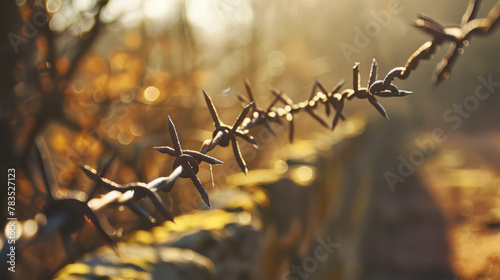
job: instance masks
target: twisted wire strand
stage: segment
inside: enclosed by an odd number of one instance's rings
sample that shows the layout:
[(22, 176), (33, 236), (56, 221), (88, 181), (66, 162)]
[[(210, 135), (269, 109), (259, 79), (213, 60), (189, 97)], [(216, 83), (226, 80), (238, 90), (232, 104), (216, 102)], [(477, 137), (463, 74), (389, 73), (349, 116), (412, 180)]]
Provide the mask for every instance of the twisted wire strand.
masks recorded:
[[(247, 104), (232, 126), (225, 125), (220, 119), (209, 96), (203, 91), (208, 108), (213, 118), (215, 127), (211, 138), (204, 141), (199, 152), (182, 150), (173, 123), (169, 117), (169, 132), (171, 136), (173, 147), (154, 147), (159, 151), (175, 157), (173, 171), (167, 177), (159, 177), (148, 183), (137, 182), (125, 185), (119, 185), (103, 177), (91, 168), (86, 169), (87, 176), (113, 187), (100, 197), (91, 197), (85, 202), (72, 198), (63, 198), (64, 203), (57, 202), (58, 207), (70, 208), (64, 210), (73, 211), (69, 205), (79, 205), (82, 215), (95, 226), (107, 241), (114, 246), (114, 242), (103, 228), (107, 221), (101, 221), (103, 215), (95, 215), (100, 209), (113, 204), (123, 204), (129, 206), (134, 211), (154, 222), (152, 217), (134, 203), (146, 195), (137, 190), (144, 188), (147, 197), (156, 197), (158, 191), (170, 191), (178, 178), (190, 178), (206, 204), (210, 207), (208, 195), (196, 174), (199, 169), (197, 165), (204, 161), (214, 164), (223, 164), (218, 160), (206, 155), (217, 146), (225, 147), (231, 144), (237, 161), (241, 169), (246, 173), (247, 167), (239, 149), (236, 136), (256, 146), (256, 141), (248, 133), (250, 128), (262, 125), (275, 135), (274, 131), (270, 125), (271, 122), (282, 124), (287, 121), (290, 127), (289, 138), (293, 142), (294, 122), (294, 114), (304, 111), (323, 126), (333, 130), (340, 120), (346, 120), (343, 111), (346, 100), (359, 99), (367, 99), (385, 118), (389, 118), (384, 108), (375, 97), (401, 97), (411, 94), (411, 91), (400, 90), (392, 83), (396, 77), (403, 80), (408, 78), (422, 60), (430, 59), (438, 46), (448, 41), (452, 42), (450, 49), (436, 69), (435, 82), (439, 83), (448, 77), (461, 49), (473, 35), (490, 33), (498, 24), (500, 16), (500, 0), (495, 4), (486, 17), (478, 19), (477, 14), (482, 0), (470, 0), (459, 27), (447, 28), (428, 17), (420, 15), (415, 24), (416, 27), (430, 34), (432, 38), (420, 46), (408, 59), (404, 67), (396, 67), (389, 71), (383, 80), (377, 80), (377, 62), (373, 60), (367, 87), (360, 87), (359, 64), (356, 63), (353, 69), (353, 88), (340, 91), (346, 80), (339, 81), (329, 92), (319, 80), (315, 80), (309, 98), (296, 104), (284, 93), (275, 89), (269, 90), (275, 97), (266, 110), (258, 107), (249, 82), (244, 83), (250, 100), (242, 99)], [(46, 153), (38, 152), (39, 163), (42, 164), (42, 178), (51, 202), (58, 201), (52, 194), (50, 177), (45, 172), (50, 172), (51, 166), (43, 167), (42, 160), (47, 157)], [(71, 215), (59, 215), (55, 225), (45, 225), (46, 232), (60, 231), (71, 220)], [(326, 116), (335, 111), (331, 127), (315, 112), (319, 105), (324, 105)], [(161, 200), (157, 200), (155, 206), (165, 211), (165, 206)], [(284, 103), (284, 107), (275, 108), (276, 103)], [(28, 245), (36, 238), (35, 234), (31, 240), (25, 240)], [(91, 196), (96, 192), (92, 191)]]

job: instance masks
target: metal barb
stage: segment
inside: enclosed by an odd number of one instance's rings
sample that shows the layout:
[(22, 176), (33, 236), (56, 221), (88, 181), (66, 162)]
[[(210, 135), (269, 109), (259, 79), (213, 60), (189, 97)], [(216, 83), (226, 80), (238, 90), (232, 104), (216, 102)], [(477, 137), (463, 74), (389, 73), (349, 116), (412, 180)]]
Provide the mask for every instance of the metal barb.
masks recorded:
[(72, 198), (58, 198), (52, 194), (53, 185), (55, 185), (55, 176), (53, 173), (53, 168), (51, 163), (47, 162), (50, 157), (50, 153), (44, 140), (37, 138), (35, 142), (35, 149), (36, 155), (45, 187), (49, 195), (49, 199), (45, 206), (44, 213), (47, 219), (47, 223), (37, 231), (37, 238), (57, 230), (62, 236), (63, 240), (66, 240), (65, 245), (69, 258), (73, 255), (73, 248), (66, 245), (73, 243), (71, 234), (81, 228), (85, 222), (88, 222), (103, 238), (116, 252), (116, 244), (112, 238), (108, 235), (108, 232), (115, 232), (103, 215), (97, 215), (89, 206), (87, 202)]
[[(211, 208), (207, 193), (200, 180), (196, 176), (199, 170), (199, 163), (204, 162), (211, 164), (223, 164), (223, 162), (213, 157), (209, 156), (204, 153), (190, 150), (182, 150), (181, 146), (175, 126), (170, 117), (168, 117), (169, 125), (169, 132), (174, 148), (168, 147), (169, 146), (154, 147), (155, 150), (168, 155), (176, 157), (173, 166), (174, 170), (180, 166), (182, 166), (182, 171), (178, 176), (185, 178), (190, 178), (193, 182), (205, 203)], [(214, 122), (223, 125), (218, 118), (215, 107), (212, 107), (212, 116), (215, 116)], [(243, 120), (244, 116), (238, 119), (235, 123), (237, 125)], [(206, 92), (205, 95), (208, 99), (207, 104), (212, 103)]]
[[(242, 138), (244, 140), (252, 144), (253, 147), (257, 149), (258, 148), (257, 143), (253, 137), (248, 134), (248, 130), (243, 130), (240, 128), (246, 116), (249, 112), (252, 107), (256, 103), (252, 102), (246, 105), (235, 121), (231, 127), (223, 123), (218, 117), (217, 112), (210, 97), (203, 91), (207, 105), (208, 106), (214, 120), (215, 129), (213, 133), (213, 137), (211, 143), (217, 138), (219, 139), (217, 142), (218, 145), (224, 147), (228, 146), (230, 143), (233, 147), (233, 152), (241, 170), (247, 174), (248, 168), (247, 170), (246, 164), (239, 150), (238, 143), (236, 137)], [(207, 152), (215, 147), (215, 145), (211, 144), (207, 146), (205, 153)]]
[(481, 34), (487, 34), (497, 26), (500, 21), (500, 0), (493, 6), (486, 17), (482, 18), (476, 18), (482, 1), (478, 0), (470, 0), (462, 18), (461, 23), (459, 27), (446, 27), (429, 17), (421, 15), (418, 16), (418, 20), (414, 23), (415, 27), (431, 35), (432, 39), (425, 43), (411, 55), (406, 64), (405, 69), (401, 76), (402, 79), (408, 77), (409, 73), (416, 68), (420, 60), (429, 59), (436, 50), (438, 46), (446, 42), (451, 42), (447, 52), (437, 66), (432, 80), (437, 84), (439, 84), (450, 77), (452, 68), (460, 55), (463, 51), (464, 47), (468, 45), (468, 41), (472, 35)]

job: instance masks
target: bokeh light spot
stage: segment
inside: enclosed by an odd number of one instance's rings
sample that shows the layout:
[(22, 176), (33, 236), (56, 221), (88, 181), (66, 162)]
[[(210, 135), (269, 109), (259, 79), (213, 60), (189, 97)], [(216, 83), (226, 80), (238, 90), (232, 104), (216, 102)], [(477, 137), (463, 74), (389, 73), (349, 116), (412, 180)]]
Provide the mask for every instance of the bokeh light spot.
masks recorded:
[(22, 224), (16, 220), (12, 220), (14, 221), (10, 221), (6, 224), (4, 233), (8, 240), (9, 239), (13, 239), (17, 240), (21, 237), (22, 233)]
[(128, 133), (122, 131), (122, 132), (119, 133), (117, 139), (118, 137), (118, 141), (123, 145), (127, 145), (131, 143), (133, 139), (132, 135), (131, 135)]
[(280, 174), (284, 174), (288, 169), (288, 164), (283, 160), (278, 160), (274, 163), (274, 167), (276, 171)]
[(46, 3), (46, 8), (49, 13), (54, 13), (58, 11), (60, 9), (61, 5), (61, 0), (48, 0)]
[(294, 169), (293, 170), (290, 174), (290, 178), (297, 184), (304, 187), (306, 186), (310, 186), (315, 177), (315, 169), (309, 166), (303, 165), (299, 167)]
[(144, 92), (144, 98), (148, 101), (153, 102), (157, 100), (160, 95), (160, 91), (155, 87), (153, 86), (151, 86), (147, 88), (146, 89)]
[(38, 230), (38, 225), (36, 221), (32, 219), (30, 219), (25, 222), (24, 221), (23, 232), (23, 238), (27, 238), (28, 239), (34, 236)]
[(243, 224), (247, 224), (251, 222), (251, 214), (247, 211), (243, 211), (241, 212), (240, 212), (238, 217), (240, 222)]

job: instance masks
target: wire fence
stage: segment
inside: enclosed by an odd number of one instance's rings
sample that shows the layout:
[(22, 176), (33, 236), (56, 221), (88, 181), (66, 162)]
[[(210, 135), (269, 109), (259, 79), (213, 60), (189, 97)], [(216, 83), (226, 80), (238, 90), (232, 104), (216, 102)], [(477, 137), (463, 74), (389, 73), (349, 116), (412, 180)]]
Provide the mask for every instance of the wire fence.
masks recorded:
[[(33, 220), (35, 229), (29, 235), (17, 236), (17, 246), (28, 246), (57, 232), (61, 234), (68, 256), (72, 259), (76, 258), (72, 245), (71, 234), (82, 227), (87, 221), (118, 253), (114, 237), (121, 236), (110, 224), (100, 210), (110, 205), (122, 205), (129, 208), (139, 216), (154, 223), (159, 220), (174, 221), (174, 216), (165, 205), (157, 192), (170, 192), (178, 178), (187, 178), (191, 180), (206, 205), (211, 208), (209, 196), (197, 175), (200, 164), (204, 162), (212, 165), (224, 163), (220, 160), (207, 154), (217, 146), (226, 147), (231, 144), (234, 156), (242, 172), (247, 173), (248, 169), (239, 147), (239, 141), (244, 140), (258, 150), (257, 141), (249, 133), (250, 128), (263, 125), (271, 134), (276, 135), (273, 125), (283, 125), (287, 123), (289, 127), (289, 140), (293, 142), (295, 114), (305, 112), (327, 129), (334, 130), (339, 122), (347, 117), (343, 114), (346, 101), (357, 99), (366, 99), (384, 118), (389, 119), (388, 114), (377, 98), (394, 97), (405, 97), (413, 92), (400, 90), (392, 82), (397, 78), (402, 80), (408, 78), (422, 60), (430, 59), (439, 45), (450, 42), (449, 50), (438, 65), (433, 78), (434, 83), (440, 83), (450, 76), (452, 67), (473, 35), (488, 34), (498, 25), (500, 14), (500, 0), (495, 4), (485, 18), (477, 18), (480, 2), (471, 0), (463, 16), (460, 27), (447, 28), (427, 16), (420, 16), (415, 23), (416, 27), (430, 35), (431, 39), (420, 46), (409, 58), (404, 67), (396, 67), (389, 71), (383, 79), (377, 80), (377, 62), (373, 60), (370, 73), (365, 87), (361, 86), (361, 82), (358, 62), (353, 68), (353, 81), (352, 88), (341, 90), (346, 80), (339, 81), (329, 92), (319, 80), (315, 81), (307, 99), (296, 104), (283, 92), (273, 88), (269, 90), (273, 97), (272, 102), (265, 108), (260, 107), (249, 81), (245, 81), (247, 96), (237, 96), (241, 101), (247, 103), (232, 125), (227, 125), (220, 119), (215, 106), (208, 94), (203, 90), (204, 98), (214, 124), (212, 138), (204, 141), (199, 151), (183, 150), (173, 121), (168, 117), (168, 128), (172, 144), (168, 146), (154, 147), (158, 151), (175, 158), (172, 168), (172, 173), (165, 177), (159, 177), (148, 183), (142, 182), (119, 184), (104, 177), (114, 158), (102, 159), (97, 170), (85, 164), (80, 164), (81, 169), (95, 184), (85, 200), (80, 197), (59, 197), (52, 192), (57, 186), (48, 147), (41, 138), (36, 138), (34, 145), (40, 173), (48, 197), (44, 212)], [(136, 202), (148, 197), (162, 217), (156, 218), (139, 206)], [(9, 245), (5, 241), (1, 256), (4, 265)], [(325, 115), (332, 118), (328, 121), (318, 114), (319, 107), (324, 107)], [(96, 195), (98, 189), (103, 189), (107, 192), (101, 196)]]

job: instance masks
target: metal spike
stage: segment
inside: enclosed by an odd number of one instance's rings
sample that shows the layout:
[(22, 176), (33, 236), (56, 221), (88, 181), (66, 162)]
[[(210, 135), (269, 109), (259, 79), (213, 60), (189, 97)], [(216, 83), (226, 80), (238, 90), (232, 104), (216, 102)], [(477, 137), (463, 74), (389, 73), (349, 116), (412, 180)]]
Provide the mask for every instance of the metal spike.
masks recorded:
[[(290, 143), (293, 143), (294, 133), (294, 125), (293, 116), (290, 112), (289, 114), (287, 114), (287, 119), (289, 123), (289, 139)], [(289, 119), (288, 117), (289, 115), (290, 117)]]
[(196, 175), (191, 168), (187, 167), (185, 167), (188, 173), (190, 178), (194, 184), (201, 196), (201, 197), (205, 203), (209, 208), (211, 208), (211, 204), (210, 203), (208, 194), (198, 177)]
[(174, 219), (173, 215), (172, 214), (168, 208), (166, 207), (161, 198), (159, 194), (148, 189), (150, 191), (146, 193), (150, 199), (155, 206), (156, 208), (162, 215), (166, 220), (173, 221)]
[(130, 201), (124, 204), (139, 217), (144, 218), (148, 220), (153, 224), (156, 222), (156, 219), (145, 210), (139, 206)]
[(177, 132), (176, 131), (175, 126), (170, 117), (169, 115), (168, 117), (168, 121), (169, 131), (172, 142), (173, 147), (175, 151), (175, 156), (179, 156), (182, 155), (181, 145), (180, 144)]
[(241, 154), (241, 152), (237, 141), (236, 138), (232, 138), (232, 146), (234, 155), (241, 170), (246, 174), (248, 173), (248, 168), (247, 170), (246, 164)]
[(353, 89), (355, 93), (359, 91), (360, 85), (360, 81), (359, 66), (359, 62), (356, 62), (354, 67), (353, 68)]
[(254, 108), (256, 108), (257, 107), (256, 100), (255, 96), (252, 90), (250, 83), (248, 79), (245, 79), (244, 82), (248, 97), (250, 98), (250, 102), (253, 102), (254, 104)]
[(377, 69), (378, 65), (376, 59), (374, 58), (372, 63), (371, 68), (369, 79), (368, 86), (367, 84), (367, 89), (369, 89), (372, 84), (376, 81), (377, 75)]
[(209, 96), (205, 91), (206, 90), (202, 90), (208, 108), (214, 122), (215, 127), (217, 128), (221, 126), (221, 122), (214, 105), (213, 102)]
[(369, 95), (368, 98), (368, 99), (372, 105), (376, 108), (378, 112), (382, 114), (382, 116), (388, 120), (389, 118), (385, 109), (375, 98), (373, 95)]
[(343, 111), (344, 104), (344, 100), (345, 99), (341, 98), (338, 103), (338, 107), (335, 109), (337, 110), (334, 118), (333, 121), (331, 129), (333, 131), (337, 125), (341, 115), (342, 109)]
[(252, 102), (246, 106), (245, 107), (240, 114), (234, 123), (231, 129), (230, 134), (235, 132), (236, 130), (241, 124), (245, 118), (251, 108), (251, 107), (254, 103)]
[(45, 189), (50, 200), (54, 200), (55, 198), (54, 194), (52, 189), (57, 183), (55, 174), (52, 165), (47, 163), (47, 161), (50, 161), (50, 153), (47, 146), (45, 141), (40, 138), (36, 139), (35, 147), (36, 155)]
[(176, 156), (176, 152), (175, 149), (167, 146), (163, 146), (159, 147), (152, 147), (156, 150), (162, 153), (167, 154), (171, 156)]
[(183, 153), (187, 154), (191, 156), (199, 161), (203, 161), (208, 163), (211, 164), (223, 164), (225, 163), (215, 158), (199, 152), (195, 151), (187, 150), (183, 150)]

